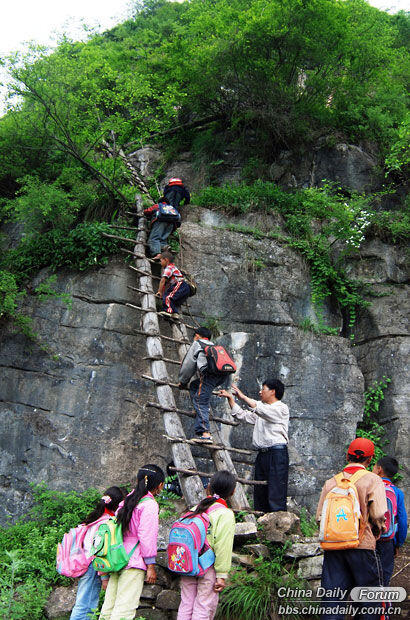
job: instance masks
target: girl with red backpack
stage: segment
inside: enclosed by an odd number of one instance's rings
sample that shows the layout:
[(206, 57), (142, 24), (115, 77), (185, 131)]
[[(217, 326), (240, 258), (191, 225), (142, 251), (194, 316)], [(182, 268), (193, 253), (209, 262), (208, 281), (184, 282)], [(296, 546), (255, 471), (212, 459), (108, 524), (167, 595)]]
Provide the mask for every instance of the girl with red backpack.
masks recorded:
[(215, 473), (210, 480), (207, 490), (208, 496), (204, 499), (190, 512), (184, 517), (191, 517), (204, 513), (208, 515), (210, 524), (207, 533), (207, 541), (215, 555), (215, 561), (202, 576), (182, 576), (180, 581), (181, 587), (181, 601), (178, 611), (177, 620), (212, 620), (215, 615), (219, 598), (219, 594), (225, 587), (225, 581), (231, 566), (233, 542), (235, 530), (235, 519), (233, 511), (228, 508), (226, 501), (235, 492), (236, 478), (227, 469)]
[(92, 558), (89, 554), (91, 547), (93, 538), (101, 523), (113, 516), (124, 495), (119, 487), (114, 486), (107, 489), (92, 511), (83, 522), (83, 525), (87, 527), (83, 542), (83, 548), (86, 556), (89, 557), (89, 565), (86, 571), (79, 579), (76, 600), (75, 604), (70, 616), (70, 620), (88, 620), (93, 610), (98, 607), (99, 594), (101, 589), (103, 579), (103, 585), (107, 583), (104, 577), (100, 577), (92, 566)]

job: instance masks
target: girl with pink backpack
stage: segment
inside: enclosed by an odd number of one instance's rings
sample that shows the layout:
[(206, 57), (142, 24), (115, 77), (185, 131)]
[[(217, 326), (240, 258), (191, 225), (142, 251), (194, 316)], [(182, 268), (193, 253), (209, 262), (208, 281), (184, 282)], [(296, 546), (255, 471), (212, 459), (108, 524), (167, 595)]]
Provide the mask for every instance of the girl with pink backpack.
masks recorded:
[[(92, 611), (98, 608), (99, 595), (102, 585), (102, 578), (97, 573), (92, 565), (92, 557), (89, 553), (92, 545), (93, 538), (100, 525), (114, 515), (116, 510), (123, 499), (124, 495), (119, 487), (113, 486), (106, 490), (94, 509), (86, 518), (81, 526), (76, 529), (82, 539), (83, 561), (87, 567), (84, 574), (79, 578), (76, 600), (75, 604), (70, 616), (70, 620), (87, 620), (91, 617)], [(106, 586), (107, 581), (103, 582)]]
[(227, 469), (215, 473), (210, 480), (207, 490), (208, 496), (203, 500), (191, 511), (183, 517), (191, 517), (205, 514), (209, 519), (209, 524), (206, 534), (207, 544), (213, 550), (215, 557), (214, 563), (198, 576), (181, 576), (181, 601), (178, 612), (177, 620), (212, 620), (215, 615), (219, 598), (219, 594), (225, 587), (225, 581), (231, 568), (232, 552), (235, 529), (235, 519), (233, 511), (228, 508), (226, 501), (234, 492), (236, 484), (235, 478)]

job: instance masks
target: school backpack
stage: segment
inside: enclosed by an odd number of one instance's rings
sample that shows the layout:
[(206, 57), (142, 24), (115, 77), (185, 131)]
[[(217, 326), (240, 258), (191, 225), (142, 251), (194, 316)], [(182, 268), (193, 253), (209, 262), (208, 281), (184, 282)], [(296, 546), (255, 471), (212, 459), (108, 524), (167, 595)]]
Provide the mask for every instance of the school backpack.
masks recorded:
[(190, 273), (186, 272), (187, 271), (180, 269), (182, 270), (180, 270), (184, 277), (184, 281), (188, 284), (190, 290), (189, 297), (194, 296), (197, 292), (197, 286), (196, 282)]
[(157, 221), (172, 223), (179, 227), (181, 220), (180, 214), (175, 207), (169, 204), (163, 202), (159, 202), (158, 204)]
[(169, 540), (167, 549), (169, 570), (179, 575), (192, 576), (202, 576), (206, 571), (215, 561), (215, 555), (208, 542), (206, 536), (210, 521), (207, 513), (205, 512), (200, 514), (190, 517), (188, 513), (179, 519), (172, 525), (169, 536)]
[(236, 373), (237, 367), (232, 358), (225, 348), (221, 345), (209, 345), (199, 342), (205, 354), (207, 362), (207, 369), (210, 374), (227, 374)]
[(385, 527), (386, 531), (381, 534), (381, 538), (385, 540), (394, 538), (397, 531), (398, 524), (397, 521), (397, 498), (393, 486), (389, 480), (383, 480), (385, 487), (386, 497), (388, 510), (385, 514)]
[(337, 485), (328, 492), (324, 501), (320, 522), (320, 527), (319, 540), (322, 548), (328, 550), (335, 550), (356, 548), (360, 544), (364, 531), (365, 524), (361, 518), (360, 505), (357, 490), (355, 484), (362, 476), (368, 473), (366, 470), (362, 469), (354, 473), (349, 480), (342, 471), (334, 477)]
[(83, 524), (71, 529), (68, 533), (65, 533), (61, 542), (57, 546), (56, 569), (59, 574), (73, 578), (81, 576), (86, 572), (93, 558), (87, 558), (83, 546), (85, 536), (89, 526)]
[[(91, 549), (90, 554), (94, 556), (93, 563), (94, 570), (108, 573), (120, 571), (126, 566), (139, 543), (139, 540), (128, 554), (126, 551), (123, 542), (122, 525), (118, 523), (115, 517), (109, 519), (100, 525), (94, 537)], [(151, 499), (148, 497), (143, 497), (138, 504), (146, 500)]]

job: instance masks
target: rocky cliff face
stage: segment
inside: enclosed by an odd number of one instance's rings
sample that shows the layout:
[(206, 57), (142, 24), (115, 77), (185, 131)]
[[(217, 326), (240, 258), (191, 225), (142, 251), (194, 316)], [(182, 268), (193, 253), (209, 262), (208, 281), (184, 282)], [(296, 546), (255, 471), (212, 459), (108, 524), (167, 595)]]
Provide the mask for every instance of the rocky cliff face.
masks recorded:
[[(404, 489), (409, 499), (408, 408), (408, 320), (406, 312), (408, 293), (404, 254), (400, 249), (375, 240), (364, 243), (360, 255), (348, 262), (351, 275), (372, 284), (378, 297), (368, 298), (373, 304), (360, 315), (355, 330), (355, 347), (343, 337), (317, 335), (300, 328), (303, 319), (315, 317), (310, 298), (309, 269), (301, 257), (278, 241), (262, 239), (227, 230), (227, 225), (235, 223), (267, 230), (282, 226), (281, 218), (254, 214), (232, 219), (206, 209), (186, 208), (181, 232), (182, 252), (179, 262), (194, 275), (199, 284), (199, 294), (190, 300), (194, 320), (214, 322), (222, 332), (221, 341), (234, 350), (238, 366), (236, 380), (244, 391), (256, 397), (261, 381), (268, 375), (278, 375), (286, 385), (285, 400), (291, 411), (290, 438), (291, 469), (289, 494), (313, 509), (323, 480), (343, 465), (347, 443), (354, 437), (357, 424), (362, 417), (364, 388), (385, 376), (392, 378), (379, 414), (390, 442), (386, 451), (397, 456), (404, 466)], [(154, 409), (145, 409), (145, 403), (156, 398), (152, 384), (140, 377), (149, 370), (143, 336), (136, 333), (140, 319), (139, 312), (125, 305), (138, 301), (138, 295), (127, 287), (137, 284), (136, 276), (119, 257), (107, 267), (80, 274), (66, 272), (58, 274), (58, 288), (72, 295), (73, 304), (70, 310), (55, 300), (40, 304), (35, 298), (27, 298), (24, 311), (33, 317), (35, 329), (57, 359), (12, 333), (8, 325), (1, 327), (0, 362), (1, 369), (0, 410), (0, 518), (22, 514), (30, 501), (29, 483), (43, 481), (57, 490), (129, 483), (143, 462), (152, 461), (164, 466), (171, 460), (160, 414)], [(377, 180), (375, 159), (358, 147), (342, 144), (331, 147), (323, 143), (299, 162), (291, 153), (283, 153), (272, 168), (272, 178), (286, 186), (316, 185), (325, 176), (360, 191), (373, 187)], [(207, 175), (193, 164), (188, 152), (166, 172), (184, 176), (191, 188), (199, 187)], [(233, 428), (224, 426), (223, 436), (235, 446), (249, 447), (252, 429), (248, 424)], [(134, 161), (144, 176), (150, 175), (161, 153), (148, 147), (135, 153)], [(240, 179), (241, 165), (227, 152), (227, 165), (219, 181)], [(326, 324), (340, 328), (343, 322), (338, 310), (329, 305), (325, 309)], [(242, 475), (251, 475), (251, 460), (244, 457), (235, 463)], [(188, 398), (182, 394), (178, 397), (183, 408), (191, 407)], [(213, 468), (197, 448), (201, 466)], [(178, 357), (169, 344), (164, 346), (167, 357)], [(223, 411), (227, 404), (215, 398), (214, 408)], [(192, 420), (184, 421), (187, 434), (192, 433)], [(175, 378), (177, 370), (173, 365), (170, 375)]]
[[(407, 418), (404, 357), (406, 352), (404, 305), (404, 275), (401, 257), (395, 249), (373, 241), (364, 249), (361, 261), (351, 262), (352, 273), (370, 273), (389, 296), (373, 299), (373, 304), (359, 320), (356, 348), (342, 337), (315, 335), (298, 327), (306, 316), (314, 316), (310, 300), (309, 271), (300, 256), (276, 241), (254, 238), (223, 228), (232, 221), (205, 209), (191, 208), (182, 228), (182, 265), (194, 274), (199, 284), (199, 294), (191, 300), (193, 317), (200, 321), (216, 318), (224, 340), (235, 352), (238, 363), (237, 381), (243, 390), (255, 396), (265, 375), (278, 375), (286, 384), (285, 402), (290, 406), (291, 471), (290, 492), (298, 501), (312, 508), (323, 480), (343, 463), (346, 448), (362, 415), (364, 377), (367, 384), (385, 374), (393, 378), (381, 414), (391, 442), (391, 451), (404, 461)], [(54, 489), (79, 489), (125, 483), (132, 480), (139, 465), (151, 460), (164, 466), (170, 459), (159, 413), (143, 406), (155, 397), (152, 385), (140, 376), (148, 370), (143, 336), (135, 333), (139, 326), (140, 314), (124, 304), (138, 300), (128, 286), (136, 284), (135, 274), (119, 258), (106, 267), (83, 274), (59, 273), (59, 288), (74, 297), (71, 310), (54, 300), (41, 304), (29, 297), (24, 310), (30, 314), (41, 337), (58, 356), (58, 361), (4, 327), (0, 352), (2, 374), (0, 432), (1, 439), (0, 482), (2, 517), (21, 514), (30, 500), (29, 483), (44, 481)], [(252, 427), (245, 425), (222, 431), (234, 445), (249, 447)], [(251, 215), (236, 222), (269, 228), (278, 223)], [(329, 306), (326, 311), (329, 324), (340, 325), (340, 315)], [(251, 473), (250, 465), (240, 461), (237, 468), (247, 476)], [(181, 396), (181, 405), (188, 408), (187, 397)], [(226, 407), (218, 398), (214, 408)], [(167, 346), (169, 357), (177, 355)]]

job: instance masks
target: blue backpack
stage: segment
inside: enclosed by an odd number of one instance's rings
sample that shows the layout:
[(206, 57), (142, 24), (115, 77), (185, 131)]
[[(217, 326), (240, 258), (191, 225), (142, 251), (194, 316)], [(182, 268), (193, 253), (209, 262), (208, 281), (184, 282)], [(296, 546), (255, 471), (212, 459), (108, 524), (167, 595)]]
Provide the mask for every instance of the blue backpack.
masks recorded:
[(158, 205), (157, 221), (172, 223), (176, 225), (176, 226), (180, 225), (181, 219), (180, 214), (177, 209), (173, 206), (163, 202), (159, 202)]

